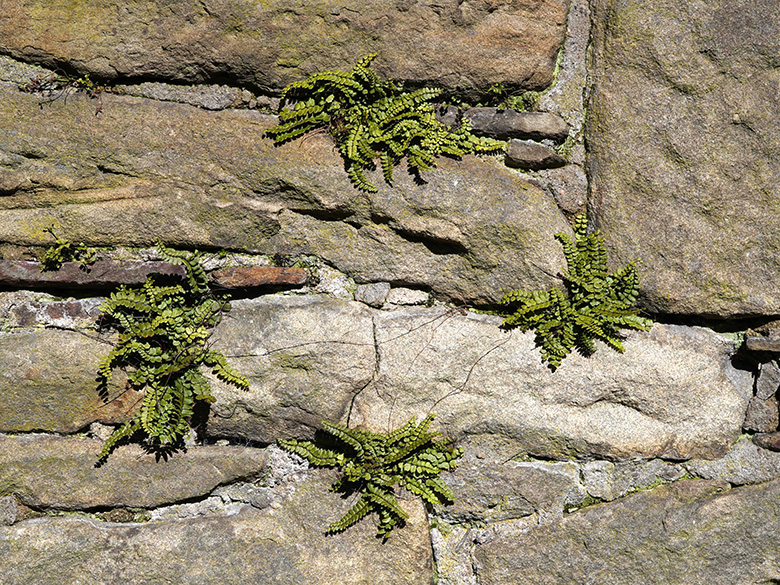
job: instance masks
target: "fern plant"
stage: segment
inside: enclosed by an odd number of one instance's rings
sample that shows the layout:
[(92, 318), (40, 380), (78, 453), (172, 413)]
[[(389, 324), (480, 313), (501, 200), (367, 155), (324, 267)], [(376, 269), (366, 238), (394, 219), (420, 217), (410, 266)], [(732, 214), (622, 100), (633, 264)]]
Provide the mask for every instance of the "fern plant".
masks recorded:
[(515, 291), (504, 296), (499, 303), (513, 308), (513, 313), (504, 320), (504, 327), (519, 327), (523, 332), (533, 328), (536, 332), (535, 342), (541, 349), (542, 360), (554, 371), (574, 348), (587, 357), (596, 351), (594, 340), (599, 339), (617, 352), (625, 352), (620, 337), (620, 329), (649, 330), (652, 325), (652, 320), (640, 316), (634, 306), (638, 296), (639, 279), (634, 261), (615, 272), (609, 272), (604, 238), (597, 231), (588, 235), (587, 216), (583, 213), (575, 217), (574, 240), (560, 232), (554, 236), (562, 244), (569, 271), (561, 274), (566, 290), (554, 287), (547, 291)]
[(55, 243), (44, 251), (39, 262), (40, 271), (55, 271), (59, 270), (64, 262), (81, 262), (84, 269), (85, 269), (96, 260), (96, 251), (82, 243), (74, 244), (68, 240), (58, 237), (54, 231), (54, 227), (50, 226), (42, 231), (49, 233), (55, 239)]
[(414, 418), (401, 427), (387, 434), (369, 432), (323, 421), (324, 430), (337, 442), (333, 448), (323, 448), (310, 441), (277, 440), (281, 447), (306, 459), (314, 466), (338, 467), (342, 473), (330, 489), (347, 493), (360, 492), (360, 498), (341, 519), (328, 525), (328, 533), (342, 532), (373, 512), (379, 516), (377, 537), (387, 538), (395, 526), (403, 526), (408, 515), (400, 506), (393, 492), (397, 484), (431, 504), (444, 504), (453, 502), (454, 494), (439, 475), (442, 471), (456, 469), (456, 460), (464, 454), (462, 448), (453, 447), (452, 442), (445, 438), (438, 439), (440, 433), (427, 430), (435, 416), (429, 415), (418, 426)]
[(376, 192), (378, 188), (366, 179), (364, 171), (375, 167), (375, 160), (379, 160), (386, 183), (392, 184), (392, 170), (403, 158), (407, 159), (409, 170), (420, 180), (419, 173), (435, 167), (435, 158), (441, 155), (457, 157), (470, 153), (494, 153), (503, 150), (505, 142), (474, 136), (467, 120), (454, 130), (437, 121), (431, 101), (442, 94), (440, 89), (424, 88), (405, 93), (400, 85), (390, 80), (383, 82), (369, 66), (377, 54), (371, 54), (359, 60), (351, 71), (326, 71), (287, 86), (282, 93), (282, 106), (295, 104), (280, 111), (280, 123), (266, 132), (278, 145), (300, 137), (312, 130), (323, 128), (330, 134), (343, 158), (347, 174), (355, 187), (366, 192)]
[(211, 368), (213, 374), (223, 381), (239, 388), (248, 389), (249, 381), (230, 366), (223, 354), (210, 348), (207, 343), (213, 329), (220, 321), (223, 313), (230, 309), (227, 297), (214, 295), (209, 288), (207, 275), (201, 264), (203, 254), (182, 252), (166, 248), (158, 243), (158, 248), (164, 261), (185, 267), (186, 277), (182, 284), (162, 285), (154, 274), (139, 288), (121, 287), (109, 297), (101, 307), (103, 318), (119, 329), (119, 338), (115, 346), (99, 365), (98, 376), (104, 388), (116, 367), (128, 370), (128, 385), (143, 393), (140, 409), (135, 416), (117, 429), (105, 442), (98, 459), (105, 460), (119, 441), (139, 431), (143, 433), (145, 443), (153, 449), (171, 448), (190, 431), (189, 421), (196, 401), (214, 402), (209, 383), (200, 366)]

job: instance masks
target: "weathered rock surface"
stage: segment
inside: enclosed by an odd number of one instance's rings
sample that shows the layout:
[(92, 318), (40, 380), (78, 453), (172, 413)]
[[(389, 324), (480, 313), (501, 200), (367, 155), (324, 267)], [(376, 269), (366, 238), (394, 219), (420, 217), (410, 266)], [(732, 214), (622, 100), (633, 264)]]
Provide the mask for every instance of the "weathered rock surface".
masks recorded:
[(583, 483), (588, 495), (598, 500), (611, 501), (624, 496), (630, 492), (678, 480), (685, 476), (687, 470), (682, 465), (658, 459), (647, 461), (614, 463), (610, 461), (599, 460), (583, 463), (581, 469), (581, 475)]
[(462, 442), (465, 452), (454, 472), (441, 475), (457, 497), (452, 505), (436, 506), (435, 513), (438, 519), (454, 524), (490, 523), (529, 516), (535, 513), (550, 517), (562, 517), (564, 509), (581, 504), (587, 495), (579, 480), (579, 468), (574, 462), (527, 462), (515, 461), (498, 455), (507, 449), (493, 444), (497, 441), (478, 440)]
[(438, 413), (437, 424), (452, 435), (497, 434), (516, 440), (520, 448), (535, 456), (558, 458), (595, 455), (608, 458), (657, 457), (676, 459), (721, 457), (738, 437), (752, 390), (751, 373), (734, 369), (729, 360), (734, 347), (723, 338), (707, 330), (656, 324), (651, 332), (629, 332), (624, 355), (602, 348), (591, 359), (572, 353), (554, 374), (542, 365), (532, 334), (501, 330), (499, 317), (469, 314), (441, 308), (405, 308), (390, 312), (377, 312), (374, 317), (379, 358), (377, 379), (357, 396), (352, 411), (353, 421), (383, 430), (431, 412)]
[[(572, 354), (554, 374), (542, 364), (531, 333), (501, 331), (499, 317), (461, 313), (447, 308), (404, 307), (380, 312), (360, 303), (323, 297), (275, 295), (236, 301), (211, 338), (215, 348), (222, 350), (236, 369), (249, 377), (252, 387), (248, 393), (214, 382), (216, 400), (206, 433), (214, 437), (240, 437), (269, 444), (280, 436), (310, 436), (323, 419), (368, 425), (382, 432), (431, 411), (439, 414), (437, 425), (454, 437), (485, 434), (499, 435), (515, 441), (519, 450), (541, 457), (602, 456), (613, 458), (660, 457), (676, 459), (721, 457), (738, 437), (752, 390), (751, 373), (735, 369), (729, 362), (732, 345), (712, 331), (657, 324), (650, 333), (630, 333), (624, 356), (602, 347), (591, 359)], [(8, 365), (1, 370), (4, 430), (76, 430), (93, 421), (121, 421), (121, 408), (108, 417), (95, 389), (94, 374), (104, 346), (76, 332), (47, 330), (36, 332), (22, 329), (0, 336), (0, 354)], [(136, 402), (123, 397), (125, 409)]]
[[(53, 290), (59, 292), (80, 287), (90, 289), (114, 289), (120, 285), (142, 285), (151, 274), (169, 277), (173, 280), (182, 279), (186, 273), (184, 267), (158, 261), (144, 262), (99, 260), (89, 264), (77, 262), (64, 262), (58, 270), (42, 272), (39, 263), (27, 261), (0, 260), (0, 287)], [(211, 283), (223, 288), (237, 288), (286, 287), (303, 285), (307, 279), (307, 273), (304, 269), (264, 266), (230, 267), (215, 270), (208, 275)]]
[(762, 449), (774, 452), (780, 452), (780, 432), (774, 432), (772, 433), (758, 434), (753, 437), (753, 443)]
[(324, 528), (352, 505), (327, 492), (332, 473), (318, 472), (297, 482), (293, 494), (273, 508), (258, 510), (246, 505), (238, 514), (136, 524), (102, 523), (80, 518), (42, 518), (0, 528), (0, 580), (6, 585), (38, 584), (75, 585), (84, 582), (85, 575), (92, 583), (111, 583), (120, 574), (122, 582), (132, 585), (155, 583), (188, 583), (194, 585), (264, 583), (276, 585), (297, 585), (304, 583), (323, 585), (356, 585), (371, 582), (418, 585), (431, 582), (433, 571), (427, 520), (423, 505), (418, 500), (402, 500), (401, 505), (411, 515), (405, 528), (395, 531), (386, 543), (374, 537), (376, 528), (370, 517), (343, 534), (332, 536), (324, 535)]
[(110, 351), (110, 346), (78, 332), (54, 329), (20, 329), (0, 334), (0, 432), (51, 431), (65, 433), (78, 431), (92, 422), (115, 423), (123, 422), (132, 414), (139, 397), (137, 392), (123, 389), (119, 373), (109, 388), (108, 400), (104, 401), (98, 392), (97, 371), (100, 359)]
[(720, 582), (741, 585), (772, 582), (780, 571), (780, 481), (729, 490), (728, 483), (696, 480), (681, 482), (632, 495), (615, 503), (593, 506), (568, 516), (558, 522), (532, 528), (523, 534), (507, 532), (476, 548), (476, 578), (480, 585), (530, 584), (539, 585), (561, 585), (575, 583), (670, 585), (684, 585)]
[(746, 346), (748, 350), (758, 352), (763, 352), (780, 353), (780, 336), (774, 335), (768, 336), (748, 336), (745, 341)]
[(182, 278), (185, 274), (184, 267), (162, 262), (98, 261), (89, 265), (78, 262), (64, 262), (59, 270), (42, 271), (38, 263), (30, 261), (0, 261), (0, 286), (27, 289), (49, 289), (58, 291), (79, 286), (87, 286), (94, 289), (114, 289), (120, 285), (141, 285), (151, 273), (174, 278)]
[(463, 116), (469, 120), (475, 133), (494, 137), (503, 140), (512, 139), (553, 140), (559, 142), (565, 140), (569, 133), (569, 127), (561, 117), (555, 114), (544, 112), (519, 112), (509, 108), (502, 110), (492, 107), (475, 107), (464, 112)]
[(702, 478), (723, 481), (736, 485), (756, 484), (770, 481), (780, 478), (780, 454), (757, 447), (748, 436), (743, 436), (722, 459), (708, 461), (696, 459), (683, 463), (684, 467), (691, 473)]
[(371, 312), (361, 303), (339, 301), (325, 297), (300, 297), (270, 296), (260, 299), (235, 301), (212, 338), (214, 347), (223, 351), (235, 368), (249, 378), (252, 387), (247, 393), (215, 382), (215, 402), (206, 433), (216, 437), (241, 437), (270, 444), (280, 437), (311, 437), (323, 419), (335, 422), (345, 419), (354, 398), (372, 379), (376, 363)]
[(360, 56), (380, 51), (379, 71), (394, 79), (433, 84), (456, 90), (486, 89), (491, 83), (503, 83), (508, 88), (540, 89), (550, 84), (556, 58), (564, 33), (568, 2), (561, 0), (464, 3), (450, 0), (432, 6), (426, 3), (385, 1), (368, 3), (356, 0), (339, 3), (270, 0), (255, 5), (235, 0), (181, 1), (174, 4), (161, 0), (147, 3), (141, 8), (107, 0), (82, 8), (39, 0), (34, 2), (6, 1), (0, 22), (0, 46), (10, 57), (54, 67), (67, 63), (75, 72), (105, 79), (135, 79), (194, 83), (213, 82), (247, 86), (268, 92), (278, 92), (284, 85), (324, 70), (349, 69)]
[(593, 2), (594, 45), (591, 75), (594, 82), (589, 103), (586, 139), (589, 146), (590, 206), (597, 224), (606, 235), (611, 260), (621, 263), (640, 257), (644, 303), (654, 311), (703, 314), (721, 317), (777, 313), (780, 296), (776, 275), (780, 272), (780, 235), (777, 220), (780, 191), (780, 103), (778, 99), (780, 39), (774, 26), (780, 17), (780, 8), (775, 0), (737, 3), (724, 0), (679, 3), (672, 0), (641, 0), (629, 3), (611, 0)]
[(543, 145), (525, 141), (516, 140), (512, 139), (509, 143), (506, 153), (505, 162), (509, 167), (531, 170), (537, 170), (562, 167), (567, 164), (567, 160), (552, 149)]
[(158, 236), (166, 245), (289, 255), (315, 255), (360, 282), (380, 282), (426, 288), (438, 296), (473, 303), (495, 303), (506, 291), (521, 288), (546, 288), (565, 261), (552, 234), (569, 229), (553, 200), (539, 187), (506, 168), (494, 157), (464, 157), (462, 161), (440, 158), (438, 168), (424, 174), (427, 185), (417, 185), (403, 168), (396, 169), (394, 189), (383, 183), (379, 170), (374, 176), (380, 192), (369, 196), (354, 189), (343, 170), (343, 163), (327, 136), (317, 135), (277, 148), (262, 134), (275, 123), (276, 118), (245, 110), (208, 112), (184, 105), (122, 96), (104, 95), (103, 111), (96, 117), (93, 103), (78, 94), (40, 108), (38, 98), (0, 84), (0, 95), (7, 105), (0, 112), (0, 127), (15, 128), (0, 137), (0, 242), (46, 247), (51, 238), (41, 230), (55, 224), (59, 237), (94, 246), (150, 246)]
[(35, 509), (80, 510), (99, 508), (132, 507), (151, 508), (206, 495), (219, 485), (239, 480), (253, 480), (266, 471), (268, 455), (264, 450), (250, 448), (209, 446), (189, 448), (186, 453), (175, 454), (167, 460), (158, 460), (154, 454), (147, 454), (137, 445), (124, 446), (115, 450), (105, 464), (96, 469), (95, 464), (102, 445), (101, 441), (79, 437), (61, 437), (42, 435), (22, 435), (18, 436), (0, 436), (0, 494), (13, 494), (25, 505)]

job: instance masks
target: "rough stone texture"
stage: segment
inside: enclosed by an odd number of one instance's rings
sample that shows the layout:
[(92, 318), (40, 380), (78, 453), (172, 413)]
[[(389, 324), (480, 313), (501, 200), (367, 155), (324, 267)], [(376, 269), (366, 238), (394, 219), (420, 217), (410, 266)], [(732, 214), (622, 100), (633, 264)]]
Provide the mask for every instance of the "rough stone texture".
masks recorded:
[(393, 288), (388, 294), (386, 301), (388, 305), (422, 305), (427, 303), (429, 299), (429, 295), (424, 291), (400, 287), (398, 288)]
[[(184, 267), (163, 262), (154, 261), (150, 262), (101, 260), (88, 265), (78, 262), (64, 262), (57, 271), (41, 271), (39, 263), (28, 261), (0, 260), (0, 286), (5, 287), (61, 291), (65, 289), (80, 287), (91, 289), (114, 289), (120, 285), (139, 285), (144, 283), (149, 275), (154, 274), (175, 278), (182, 278), (185, 274)], [(299, 286), (305, 283), (308, 275), (305, 270), (298, 268), (286, 268), (263, 266), (252, 267), (231, 267), (215, 270), (208, 275), (212, 283), (224, 288), (250, 288)]]
[(563, 118), (570, 127), (572, 136), (581, 136), (585, 113), (584, 102), (588, 73), (586, 67), (591, 25), (591, 14), (588, 0), (571, 0), (569, 8), (566, 35), (562, 58), (559, 62), (554, 85), (541, 97), (539, 105), (542, 110), (557, 114)]
[(123, 96), (105, 95), (102, 114), (95, 116), (93, 104), (80, 95), (39, 108), (38, 97), (21, 93), (14, 87), (0, 84), (0, 95), (7, 107), (0, 109), (0, 127), (14, 127), (14, 132), (0, 135), (0, 242), (40, 246), (48, 246), (50, 237), (41, 230), (55, 223), (59, 237), (92, 245), (149, 246), (158, 236), (169, 246), (238, 250), (253, 253), (317, 256), (359, 282), (384, 282), (430, 289), (439, 297), (474, 303), (494, 303), (507, 291), (520, 288), (547, 288), (565, 262), (553, 234), (569, 228), (550, 195), (492, 157), (465, 156), (462, 161), (440, 158), (438, 168), (423, 174), (427, 184), (417, 186), (403, 167), (396, 169), (394, 189), (383, 183), (380, 170), (371, 174), (380, 191), (369, 196), (354, 189), (343, 170), (343, 163), (327, 136), (316, 135), (277, 148), (262, 134), (275, 123), (275, 118), (246, 110), (208, 112), (184, 105)]
[(266, 443), (274, 442), (279, 437), (311, 437), (315, 429), (321, 428), (321, 419), (338, 422), (344, 419), (354, 398), (373, 377), (376, 362), (371, 315), (366, 305), (320, 297), (294, 297), (271, 296), (258, 299), (235, 301), (212, 338), (214, 347), (224, 352), (233, 366), (250, 379), (251, 389), (246, 392), (214, 382), (214, 394), (218, 401), (213, 406), (207, 432), (211, 436), (242, 437)]
[(758, 399), (767, 399), (775, 396), (780, 386), (780, 367), (775, 360), (760, 364), (760, 369), (758, 377), (756, 381), (756, 390), (755, 394)]
[(209, 274), (209, 278), (212, 283), (224, 288), (240, 288), (245, 289), (249, 288), (270, 287), (274, 288), (281, 287), (300, 286), (306, 283), (308, 276), (306, 270), (298, 268), (288, 268), (256, 266), (258, 267), (229, 267), (218, 270)]
[(588, 198), (588, 181), (583, 169), (577, 165), (569, 164), (561, 168), (540, 171), (539, 175), (542, 179), (552, 194), (559, 208), (569, 215), (574, 216), (585, 211)]
[(11, 495), (0, 497), (0, 525), (10, 525), (15, 523), (17, 519), (17, 502), (15, 497)]
[(465, 451), (455, 471), (442, 476), (447, 484), (451, 487), (456, 498), (452, 505), (435, 507), (436, 518), (451, 524), (465, 524), (469, 525), (525, 517), (535, 513), (543, 515), (547, 518), (562, 517), (564, 509), (581, 504), (587, 495), (579, 481), (579, 468), (574, 462), (528, 462), (511, 460), (512, 456), (517, 454), (516, 447), (509, 442), (498, 437), (476, 437), (459, 443)]
[(594, 40), (591, 73), (594, 82), (589, 103), (586, 138), (589, 147), (590, 205), (597, 226), (606, 234), (610, 258), (618, 264), (641, 257), (643, 303), (655, 312), (690, 313), (718, 316), (776, 314), (780, 296), (776, 275), (780, 272), (780, 232), (777, 228), (780, 195), (780, 102), (778, 98), (780, 38), (776, 30), (780, 8), (775, 0), (736, 3), (726, 0), (679, 2), (672, 0), (598, 0), (593, 3)]
[(477, 578), (480, 585), (561, 585), (575, 583), (666, 585), (682, 585), (716, 583), (743, 585), (773, 582), (780, 572), (780, 481), (729, 490), (728, 483), (698, 480), (681, 482), (632, 495), (615, 503), (593, 506), (566, 517), (559, 522), (533, 528), (522, 534), (501, 535), (476, 549)]
[(0, 436), (0, 494), (13, 494), (25, 505), (35, 509), (81, 510), (98, 508), (133, 507), (150, 508), (206, 495), (219, 485), (242, 479), (255, 479), (266, 471), (268, 455), (265, 451), (253, 448), (207, 446), (189, 448), (186, 453), (175, 454), (166, 461), (158, 461), (154, 454), (147, 454), (137, 445), (124, 446), (115, 450), (105, 464), (96, 469), (95, 465), (102, 441), (78, 437), (59, 437), (43, 435), (13, 436)]
[(357, 396), (352, 411), (353, 422), (385, 430), (428, 412), (438, 413), (437, 424), (450, 435), (498, 434), (518, 441), (519, 448), (537, 456), (557, 458), (597, 456), (613, 458), (662, 457), (673, 459), (721, 457), (738, 437), (752, 390), (752, 374), (734, 369), (729, 360), (734, 345), (708, 330), (656, 324), (650, 332), (631, 332), (621, 355), (602, 346), (591, 359), (572, 353), (553, 374), (541, 362), (532, 334), (500, 330), (501, 320), (495, 316), (468, 314), (445, 308), (406, 308), (388, 312), (377, 312), (374, 318), (379, 356), (377, 379)]
[(775, 452), (780, 452), (780, 432), (773, 432), (775, 433), (758, 434), (753, 437), (753, 443), (762, 449), (763, 449)]
[(463, 116), (470, 121), (475, 134), (487, 135), (502, 140), (513, 139), (552, 140), (558, 142), (565, 140), (569, 133), (569, 128), (565, 121), (558, 115), (545, 112), (519, 112), (509, 108), (502, 110), (491, 107), (475, 107), (464, 112)]
[(370, 517), (341, 535), (325, 536), (324, 528), (352, 505), (327, 491), (333, 474), (319, 472), (297, 482), (292, 495), (273, 508), (258, 510), (246, 505), (237, 514), (135, 524), (102, 523), (80, 518), (42, 518), (0, 528), (0, 580), (6, 585), (75, 585), (83, 583), (113, 583), (121, 574), (121, 581), (130, 585), (157, 583), (185, 583), (196, 585), (262, 583), (272, 585), (361, 585), (371, 582), (415, 585), (430, 584), (433, 570), (425, 509), (418, 500), (402, 500), (401, 505), (411, 515), (406, 527), (394, 532), (386, 544), (374, 537), (376, 528)]
[(506, 153), (505, 163), (510, 167), (531, 170), (536, 170), (561, 167), (567, 164), (566, 159), (556, 153), (553, 149), (539, 144), (512, 139), (509, 143)]
[(745, 341), (747, 350), (758, 352), (763, 352), (780, 353), (780, 336), (773, 335), (769, 336), (748, 336)]
[(750, 432), (771, 432), (777, 430), (780, 417), (778, 410), (778, 400), (773, 396), (766, 399), (762, 399), (755, 396), (750, 400), (743, 425), (744, 430)]
[(712, 461), (695, 459), (684, 463), (684, 467), (691, 473), (699, 477), (727, 482), (733, 485), (755, 484), (770, 481), (780, 478), (780, 454), (757, 447), (747, 436), (743, 436), (723, 458)]
[[(557, 458), (573, 456), (708, 458), (720, 457), (737, 438), (752, 390), (751, 373), (734, 369), (728, 360), (733, 347), (723, 338), (706, 330), (657, 324), (651, 332), (629, 334), (625, 356), (602, 347), (591, 359), (571, 354), (554, 374), (541, 363), (532, 335), (500, 330), (500, 318), (443, 308), (399, 307), (392, 311), (375, 311), (360, 303), (323, 297), (272, 296), (235, 301), (211, 339), (236, 369), (249, 377), (252, 387), (248, 393), (214, 381), (215, 402), (207, 432), (212, 437), (240, 437), (270, 444), (279, 436), (310, 436), (322, 419), (367, 424), (381, 431), (432, 411), (440, 414), (436, 424), (453, 436), (496, 434), (515, 440), (519, 449), (534, 455)], [(123, 394), (116, 405), (105, 406), (97, 395), (94, 378), (98, 360), (107, 351), (102, 344), (74, 331), (22, 330), (0, 335), (1, 428), (6, 431), (51, 430), (70, 433), (94, 421), (115, 422), (123, 420), (138, 398)]]
[(583, 463), (581, 474), (584, 485), (588, 495), (599, 500), (612, 501), (624, 496), (631, 491), (641, 490), (660, 483), (667, 483), (681, 479), (687, 473), (681, 465), (657, 459), (646, 462), (640, 462), (614, 463), (602, 460)]
[(113, 86), (109, 89), (115, 93), (131, 95), (164, 101), (170, 101), (188, 104), (210, 110), (222, 110), (241, 103), (241, 90), (233, 87), (216, 85), (186, 86), (147, 82), (131, 85), (123, 85)]
[(185, 273), (184, 267), (162, 262), (135, 262), (102, 260), (86, 266), (79, 262), (64, 262), (59, 270), (42, 272), (39, 264), (35, 262), (6, 260), (0, 262), (0, 286), (33, 289), (48, 289), (57, 291), (78, 286), (87, 286), (94, 289), (113, 289), (120, 285), (142, 285), (150, 274), (157, 274), (173, 277), (183, 277)]
[(373, 283), (371, 284), (361, 285), (357, 286), (355, 294), (355, 300), (362, 302), (370, 306), (377, 308), (381, 307), (384, 303), (390, 291), (390, 283)]
[(132, 412), (140, 397), (133, 390), (123, 390), (121, 377), (118, 373), (109, 388), (108, 402), (104, 402), (99, 396), (96, 375), (100, 360), (109, 350), (110, 346), (80, 333), (56, 329), (32, 330), (26, 329), (0, 334), (0, 432), (51, 431), (65, 433), (78, 431), (93, 422), (115, 423), (124, 422)]
[(41, 293), (36, 293), (29, 291), (9, 291), (0, 293), (0, 328), (6, 331), (10, 331), (16, 328), (45, 327), (85, 331), (94, 329), (100, 314), (100, 307), (103, 302), (103, 298), (92, 298), (66, 301), (62, 301)]
[(407, 1), (364, 2), (355, 0), (338, 3), (271, 0), (252, 4), (235, 0), (180, 1), (173, 4), (165, 0), (157, 0), (138, 6), (107, 0), (81, 6), (45, 1), (6, 0), (0, 19), (0, 47), (11, 57), (52, 67), (66, 63), (78, 74), (88, 73), (103, 79), (137, 79), (193, 83), (214, 82), (248, 86), (267, 92), (278, 92), (284, 85), (324, 70), (350, 68), (360, 56), (380, 51), (377, 69), (389, 77), (461, 90), (486, 89), (492, 83), (503, 83), (508, 88), (542, 89), (551, 83), (554, 64), (565, 30), (566, 0), (522, 0), (496, 3), (483, 1), (465, 3), (449, 0), (432, 5)]

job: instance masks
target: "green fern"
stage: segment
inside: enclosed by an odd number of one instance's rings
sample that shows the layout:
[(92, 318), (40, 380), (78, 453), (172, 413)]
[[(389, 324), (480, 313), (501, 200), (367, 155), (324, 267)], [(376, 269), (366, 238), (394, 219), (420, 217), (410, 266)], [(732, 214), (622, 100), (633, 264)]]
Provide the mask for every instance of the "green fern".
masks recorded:
[(504, 322), (505, 327), (519, 327), (523, 332), (534, 328), (536, 345), (541, 349), (542, 360), (554, 371), (574, 348), (587, 357), (596, 351), (594, 340), (600, 340), (619, 353), (624, 351), (620, 336), (620, 329), (649, 330), (653, 324), (651, 320), (640, 316), (634, 306), (638, 296), (639, 279), (634, 261), (615, 272), (609, 272), (604, 238), (597, 232), (587, 234), (587, 218), (584, 213), (575, 217), (574, 240), (560, 232), (554, 236), (562, 244), (569, 271), (561, 274), (566, 290), (552, 288), (548, 291), (515, 291), (504, 296), (499, 303), (513, 308), (513, 313), (507, 316)]
[(209, 383), (200, 368), (205, 365), (219, 379), (240, 388), (249, 389), (248, 380), (230, 367), (224, 355), (206, 346), (212, 329), (218, 324), (223, 314), (230, 309), (227, 297), (214, 295), (210, 292), (207, 275), (201, 264), (203, 254), (182, 252), (166, 248), (158, 243), (160, 254), (168, 262), (183, 266), (187, 277), (181, 285), (162, 286), (153, 275), (138, 289), (121, 287), (109, 297), (101, 307), (103, 318), (114, 325), (119, 332), (117, 344), (98, 366), (98, 378), (105, 387), (116, 368), (126, 369), (129, 386), (143, 393), (140, 409), (134, 417), (116, 430), (105, 442), (98, 459), (104, 461), (120, 441), (139, 431), (143, 431), (145, 443), (153, 449), (167, 449), (180, 442), (190, 429), (189, 420), (197, 401), (214, 402)]
[(418, 425), (413, 418), (404, 426), (388, 434), (374, 433), (323, 421), (324, 430), (337, 442), (333, 448), (321, 448), (310, 441), (277, 440), (281, 447), (306, 459), (313, 465), (340, 468), (341, 474), (330, 490), (349, 493), (360, 492), (360, 498), (341, 519), (328, 525), (328, 533), (342, 532), (373, 512), (377, 512), (379, 519), (377, 536), (387, 538), (395, 526), (403, 526), (408, 516), (398, 503), (394, 494), (396, 484), (421, 497), (430, 504), (452, 503), (454, 497), (452, 490), (438, 477), (441, 471), (456, 469), (456, 460), (464, 454), (462, 448), (455, 448), (449, 439), (438, 438), (440, 433), (427, 430), (434, 417), (430, 414)]
[(399, 84), (383, 80), (369, 67), (376, 55), (372, 54), (361, 59), (350, 72), (327, 71), (287, 86), (282, 93), (282, 105), (292, 105), (280, 111), (280, 124), (266, 132), (278, 145), (300, 137), (312, 130), (325, 128), (334, 140), (344, 160), (345, 171), (355, 187), (361, 191), (376, 192), (377, 188), (364, 176), (364, 170), (375, 168), (375, 160), (379, 159), (385, 181), (392, 185), (392, 170), (403, 158), (407, 159), (409, 169), (419, 180), (419, 173), (435, 167), (435, 158), (441, 155), (456, 157), (471, 153), (496, 153), (503, 150), (505, 142), (473, 136), (468, 120), (454, 131), (436, 120), (432, 101), (443, 93), (440, 89), (424, 88), (405, 93)]
[(74, 244), (68, 240), (58, 237), (54, 231), (54, 225), (43, 230), (51, 235), (55, 240), (54, 244), (45, 250), (39, 261), (39, 266), (41, 271), (55, 271), (60, 269), (63, 262), (81, 262), (84, 269), (88, 269), (88, 266), (96, 260), (96, 251), (82, 243)]

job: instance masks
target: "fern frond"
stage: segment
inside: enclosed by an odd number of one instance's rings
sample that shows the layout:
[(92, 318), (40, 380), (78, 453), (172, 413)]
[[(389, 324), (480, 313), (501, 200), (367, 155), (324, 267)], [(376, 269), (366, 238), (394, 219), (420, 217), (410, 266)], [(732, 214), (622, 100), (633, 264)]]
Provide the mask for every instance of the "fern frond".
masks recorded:
[(335, 466), (340, 468), (341, 474), (331, 487), (332, 491), (360, 492), (361, 498), (343, 518), (329, 526), (328, 533), (341, 532), (372, 512), (376, 512), (379, 518), (377, 534), (387, 538), (394, 527), (402, 526), (409, 515), (400, 507), (394, 493), (394, 486), (398, 485), (421, 497), (428, 502), (437, 504), (451, 502), (454, 496), (449, 488), (437, 477), (442, 471), (454, 469), (463, 452), (461, 448), (453, 448), (449, 440), (434, 440), (440, 433), (427, 430), (435, 417), (430, 415), (417, 424), (413, 418), (401, 427), (387, 434), (369, 432), (323, 421), (324, 429), (347, 447), (346, 452), (320, 448), (310, 441), (278, 440), (280, 446), (307, 459), (314, 465)]
[(406, 92), (390, 80), (384, 81), (369, 67), (377, 54), (372, 54), (360, 59), (351, 71), (326, 71), (290, 84), (283, 90), (279, 124), (265, 132), (277, 145), (295, 139), (316, 128), (326, 128), (344, 159), (344, 166), (353, 187), (373, 194), (378, 189), (364, 177), (364, 170), (374, 167), (374, 161), (379, 158), (386, 182), (392, 185), (392, 167), (403, 158), (407, 158), (411, 173), (419, 177), (419, 172), (435, 168), (435, 158), (443, 154), (456, 157), (471, 153), (480, 154), (496, 153), (504, 148), (505, 143), (472, 135), (469, 123), (465, 122), (456, 131), (437, 121), (432, 101), (442, 95), (442, 89), (424, 88)]
[(362, 496), (358, 501), (339, 521), (331, 523), (328, 527), (327, 532), (333, 534), (345, 531), (345, 530), (358, 522), (373, 511), (372, 501), (367, 496)]
[(219, 379), (243, 389), (249, 388), (249, 381), (233, 369), (221, 353), (206, 347), (211, 328), (218, 324), (224, 311), (230, 309), (226, 299), (211, 294), (206, 273), (201, 263), (202, 253), (189, 253), (166, 248), (158, 242), (159, 253), (166, 261), (185, 267), (186, 279), (183, 285), (160, 286), (153, 274), (138, 290), (121, 287), (102, 304), (103, 313), (113, 319), (119, 331), (118, 342), (99, 364), (97, 376), (107, 383), (116, 367), (128, 369), (128, 383), (143, 394), (139, 413), (114, 434), (101, 453), (106, 457), (118, 440), (137, 431), (143, 431), (145, 444), (156, 448), (177, 444), (189, 431), (189, 423), (196, 401), (214, 402), (208, 381), (199, 369), (203, 365), (209, 366)]
[(574, 219), (574, 240), (566, 234), (560, 232), (554, 236), (562, 245), (568, 269), (561, 274), (566, 290), (553, 288), (548, 291), (515, 291), (504, 296), (499, 303), (515, 308), (513, 313), (505, 318), (504, 327), (521, 327), (524, 331), (533, 328), (536, 332), (535, 340), (541, 351), (542, 359), (554, 371), (575, 346), (583, 355), (592, 355), (596, 350), (594, 340), (599, 339), (614, 350), (622, 353), (624, 348), (619, 337), (619, 330), (623, 328), (649, 330), (653, 321), (639, 316), (633, 306), (638, 297), (639, 280), (634, 261), (615, 272), (609, 273), (605, 243), (598, 231), (588, 234), (587, 217), (582, 213)]

